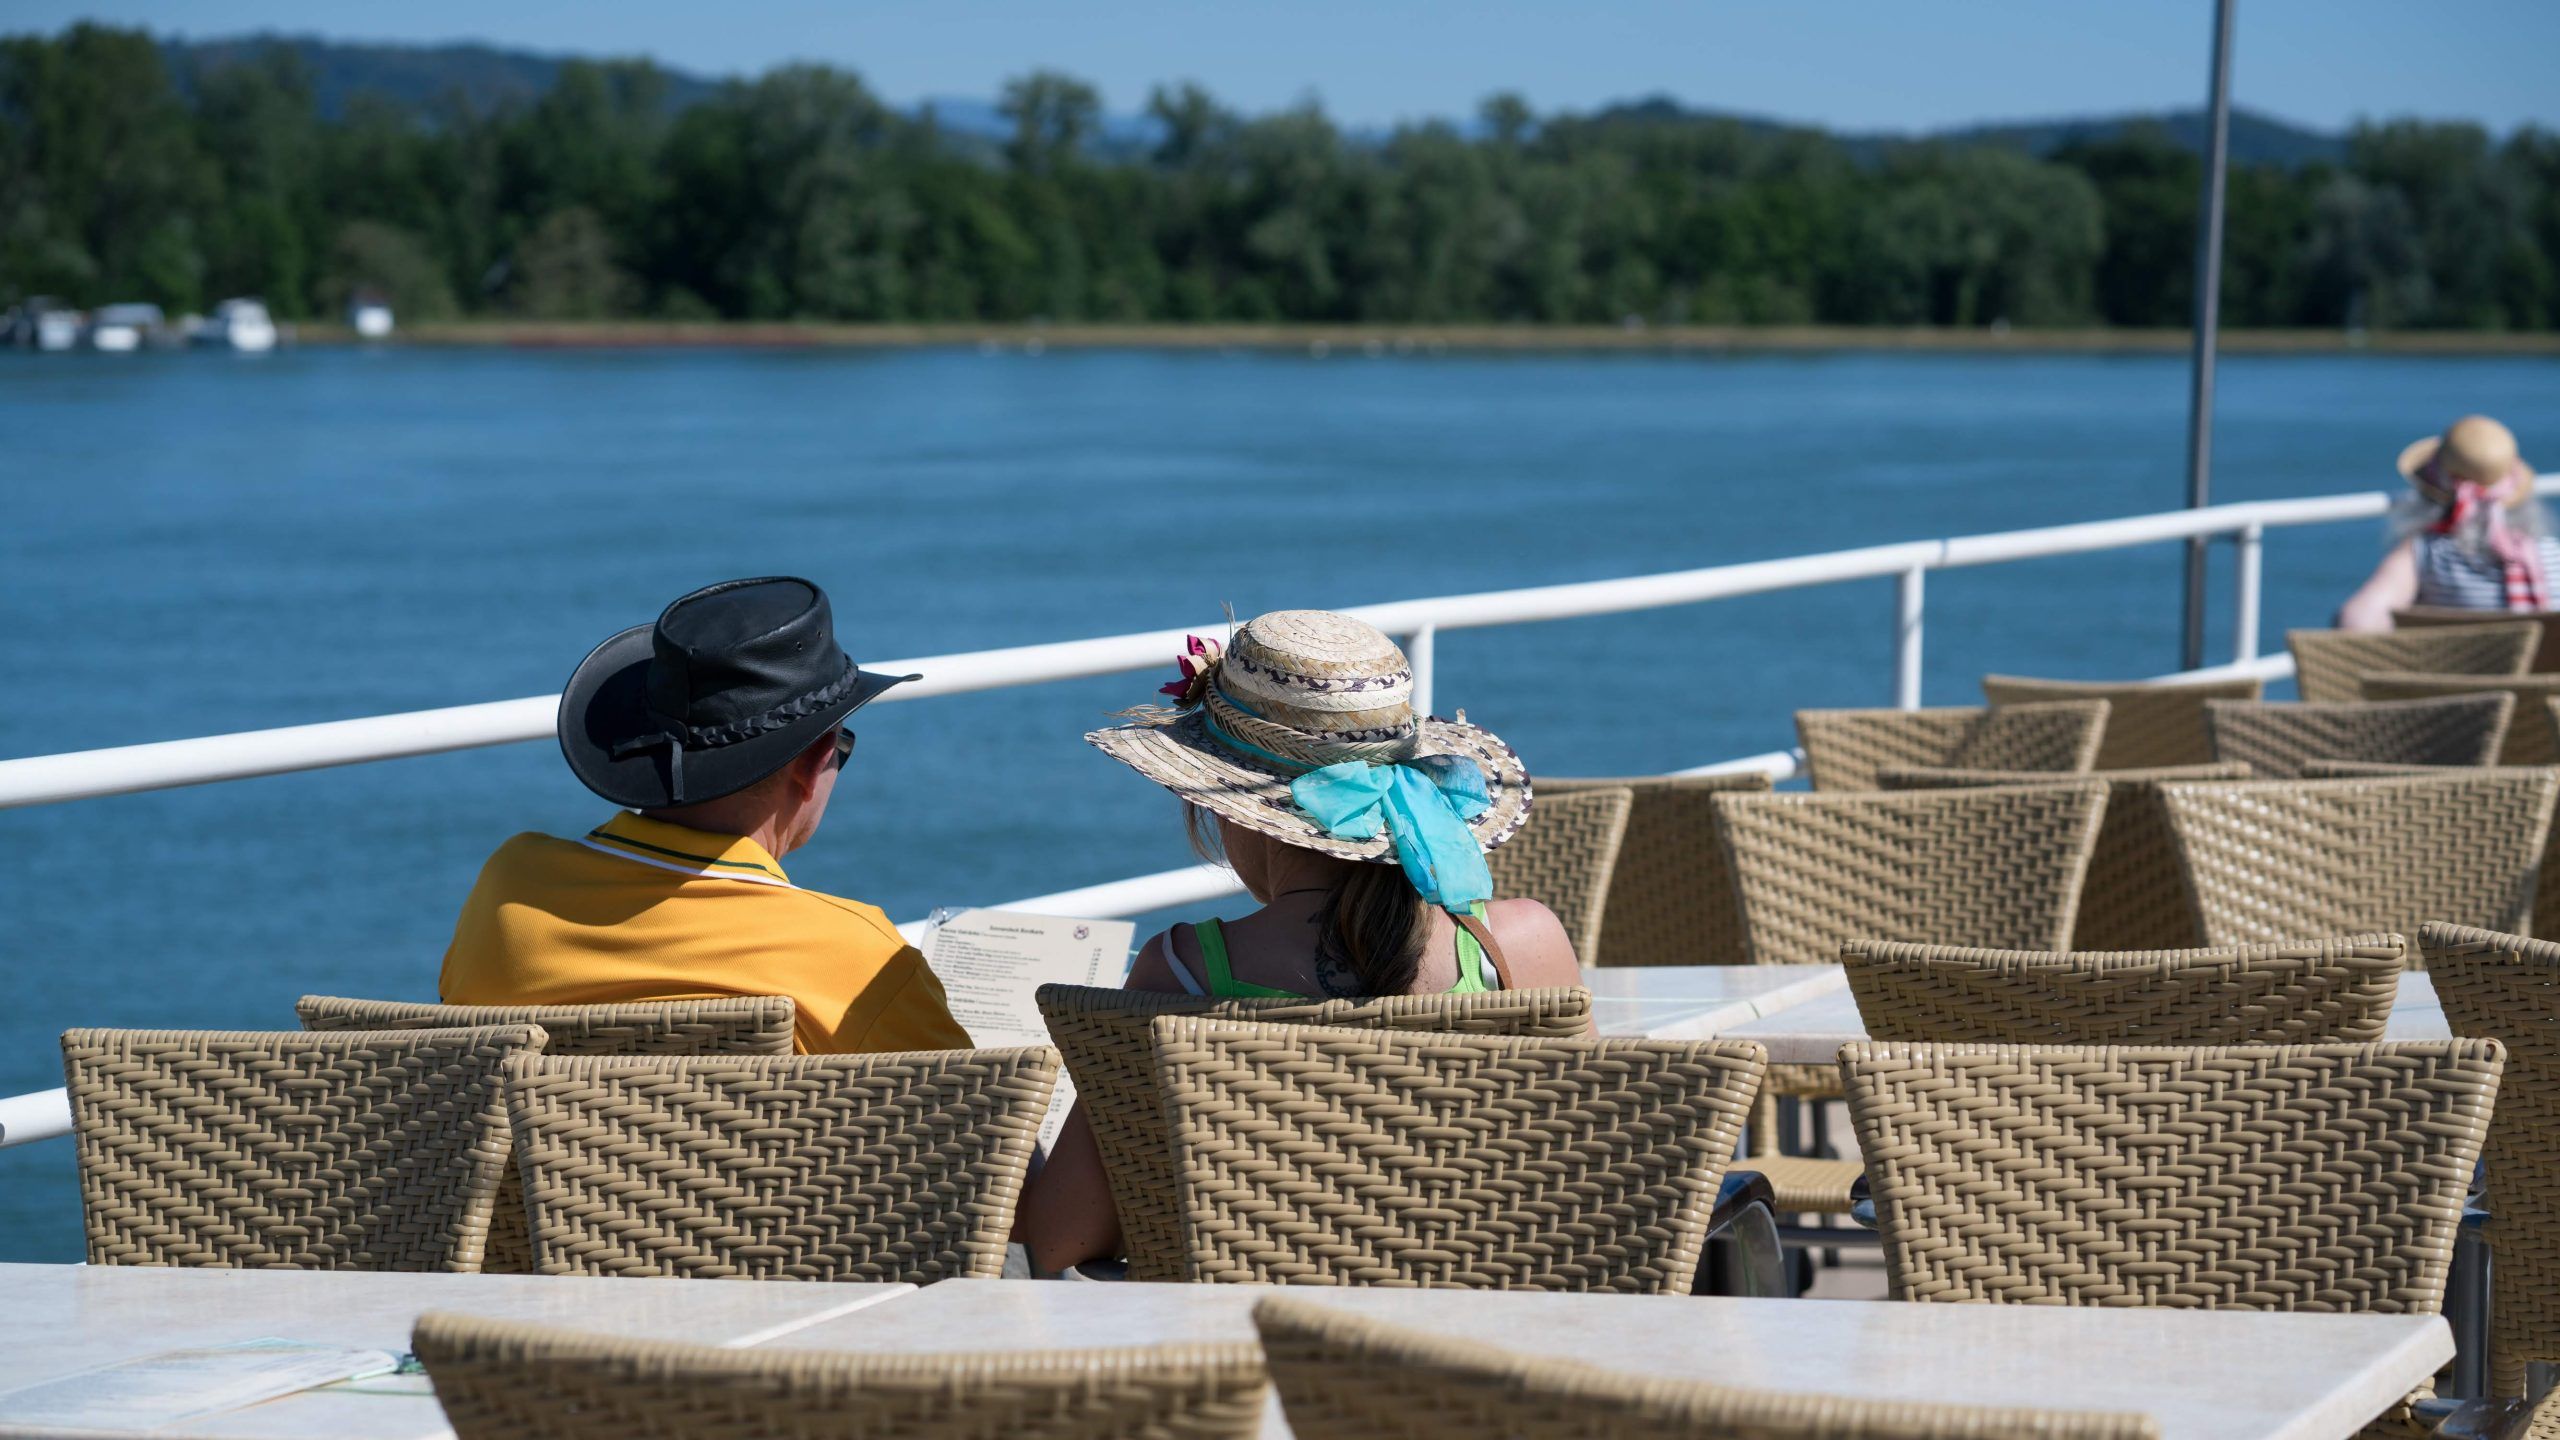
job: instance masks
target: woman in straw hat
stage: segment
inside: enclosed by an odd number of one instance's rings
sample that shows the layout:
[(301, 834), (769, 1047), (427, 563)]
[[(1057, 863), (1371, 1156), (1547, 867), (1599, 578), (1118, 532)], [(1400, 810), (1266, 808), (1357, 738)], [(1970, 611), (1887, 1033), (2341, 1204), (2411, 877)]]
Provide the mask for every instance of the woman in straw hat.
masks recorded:
[(2402, 450), (2397, 467), (2413, 488), (2392, 512), (2397, 542), (2364, 585), (2341, 607), (2336, 624), (2348, 630), (2382, 631), (2392, 628), (2393, 612), (2414, 605), (2492, 611), (2532, 612), (2552, 608), (2551, 579), (2560, 575), (2560, 544), (2534, 494), (2534, 471), (2520, 458), (2514, 434), (2494, 419), (2475, 415), (2458, 420), (2441, 435), (2415, 441)]
[[(1413, 714), (1408, 660), (1381, 631), (1352, 618), (1316, 610), (1267, 613), (1238, 628), (1226, 647), (1193, 636), (1167, 706), (1129, 712), (1133, 722), (1088, 734), (1089, 743), (1181, 797), (1195, 848), (1230, 865), (1260, 908), (1239, 920), (1173, 927), (1142, 946), (1127, 983), (1132, 989), (1206, 996), (1331, 997), (1467, 992), (1580, 984), (1579, 967), (1561, 923), (1534, 899), (1495, 900), (1483, 852), (1508, 840), (1529, 819), (1530, 784), (1517, 754), (1489, 732), (1466, 723)], [(1041, 1273), (1120, 1253), (1120, 1227), (1092, 1134), (1079, 1108), (1024, 1199), (1021, 1235)]]

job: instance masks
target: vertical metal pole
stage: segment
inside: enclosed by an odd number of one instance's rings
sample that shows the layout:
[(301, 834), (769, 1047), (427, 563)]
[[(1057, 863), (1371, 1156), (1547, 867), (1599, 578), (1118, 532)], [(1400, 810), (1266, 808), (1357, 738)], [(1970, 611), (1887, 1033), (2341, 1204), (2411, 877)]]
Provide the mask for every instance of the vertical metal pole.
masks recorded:
[(1410, 704), (1413, 712), (1418, 716), (1432, 715), (1434, 683), (1436, 630), (1431, 626), (1423, 626), (1411, 634), (1405, 647), (1412, 677)]
[(2236, 539), (2236, 578), (2233, 659), (2235, 663), (2256, 659), (2259, 653), (2262, 574), (2263, 526), (2252, 523), (2241, 530)]
[(1904, 709), (1920, 708), (1926, 569), (1915, 565), (1900, 574), (1897, 591), (1895, 706)]
[[(2228, 148), (2230, 56), (2234, 0), (2216, 0), (2210, 83), (2208, 145), (2198, 220), (2186, 503), (2193, 509), (2210, 503), (2211, 430)], [(2195, 536), (2187, 544), (2182, 669), (2194, 669), (2203, 666), (2207, 537)]]

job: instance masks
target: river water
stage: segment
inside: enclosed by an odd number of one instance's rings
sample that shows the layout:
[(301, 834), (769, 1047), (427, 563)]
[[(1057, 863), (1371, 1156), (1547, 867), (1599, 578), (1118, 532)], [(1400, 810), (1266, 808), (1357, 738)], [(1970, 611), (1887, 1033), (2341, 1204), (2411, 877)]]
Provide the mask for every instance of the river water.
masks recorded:
[[(846, 647), (865, 662), (1211, 621), (1218, 617), (1623, 575), (2173, 508), (2182, 498), (2185, 367), (2170, 357), (1883, 355), (1336, 358), (1200, 353), (306, 351), (264, 355), (0, 356), (0, 758), (550, 693), (592, 643), (700, 583), (747, 574), (804, 573), (831, 590)], [(0, 814), (0, 1095), (60, 1084), (55, 1035), (69, 1025), (290, 1028), (302, 992), (429, 999), (455, 907), (488, 850), (516, 830), (583, 831), (605, 812), (540, 744)], [(1171, 802), (1081, 744), (1080, 733), (1154, 690), (1152, 674), (875, 708), (822, 836), (787, 863), (801, 883), (877, 901), (896, 916), (1051, 891), (1186, 863)], [(1438, 692), (1553, 774), (1655, 771), (1784, 746), (1793, 707), (1890, 703), (1893, 584), (1874, 581), (1657, 613), (1443, 635)], [(2560, 360), (2338, 356), (2224, 361), (2216, 498), (2277, 498), (2385, 486), (2398, 445), (2479, 409), (2560, 454)], [(1984, 670), (2105, 679), (2174, 668), (2178, 546), (1933, 575), (1928, 586), (1926, 700), (1970, 704)], [(2324, 618), (2375, 558), (2379, 529), (2360, 523), (2277, 534), (2267, 548), (2265, 642)], [(0, 1152), (0, 1260), (76, 1258), (80, 1244), (68, 1144)], [(2227, 655), (2227, 554), (2218, 558), (2213, 658)]]

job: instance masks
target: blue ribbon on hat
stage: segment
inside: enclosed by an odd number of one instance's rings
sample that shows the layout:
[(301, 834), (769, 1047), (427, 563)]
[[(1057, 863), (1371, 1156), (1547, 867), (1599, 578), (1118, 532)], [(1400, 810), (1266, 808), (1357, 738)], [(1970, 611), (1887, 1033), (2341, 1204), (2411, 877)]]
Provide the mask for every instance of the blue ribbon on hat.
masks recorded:
[(1492, 885), (1481, 842), (1466, 822), (1483, 814), (1492, 805), (1483, 772), (1474, 760), (1459, 756), (1434, 755), (1388, 764), (1354, 761), (1322, 767), (1297, 777), (1289, 786), (1295, 803), (1337, 840), (1370, 840), (1385, 829), (1404, 874), (1424, 900), (1456, 914), (1468, 913), (1472, 904), (1492, 898)]

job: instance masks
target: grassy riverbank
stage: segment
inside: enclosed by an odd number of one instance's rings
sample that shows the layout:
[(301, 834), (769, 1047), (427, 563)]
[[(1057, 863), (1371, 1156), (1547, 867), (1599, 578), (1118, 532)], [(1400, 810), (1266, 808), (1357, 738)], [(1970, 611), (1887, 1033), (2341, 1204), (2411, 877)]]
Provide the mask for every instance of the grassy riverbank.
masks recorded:
[[(1126, 325), (870, 325), (721, 322), (558, 322), (484, 321), (408, 326), (396, 338), (403, 344), (537, 348), (720, 347), (898, 348), (968, 346), (1014, 350), (1143, 348), (1284, 350), (1328, 354), (1394, 354), (1464, 352), (1944, 351), (1948, 352), (2143, 353), (2183, 352), (2190, 342), (2183, 330), (1824, 327), (1662, 327), (1146, 324)], [(2560, 354), (2560, 334), (2421, 331), (2240, 330), (2223, 332), (2220, 346), (2227, 353)], [(339, 326), (304, 325), (299, 332), (304, 343), (349, 343), (353, 337)]]

